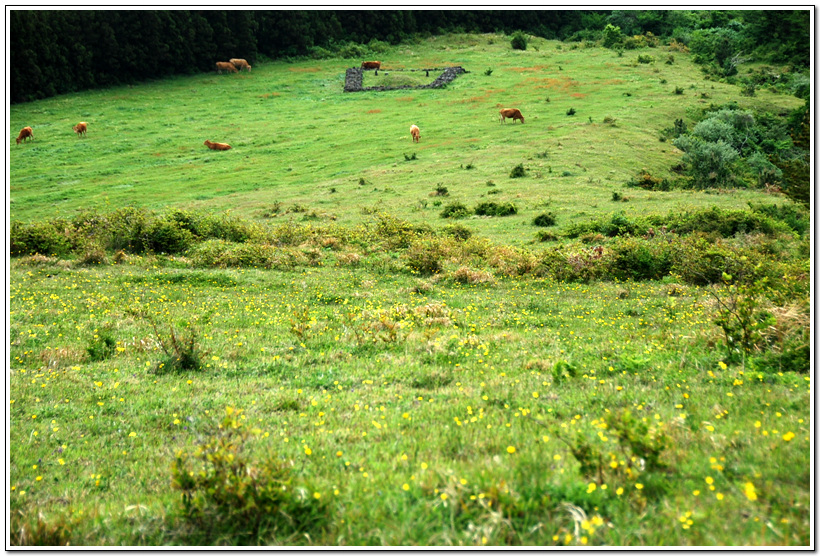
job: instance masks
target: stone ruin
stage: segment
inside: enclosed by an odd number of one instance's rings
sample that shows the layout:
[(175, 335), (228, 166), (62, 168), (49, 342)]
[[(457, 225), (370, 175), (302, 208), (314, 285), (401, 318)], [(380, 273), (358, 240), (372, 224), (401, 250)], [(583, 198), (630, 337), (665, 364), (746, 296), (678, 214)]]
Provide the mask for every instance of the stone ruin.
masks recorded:
[(428, 89), (439, 88), (453, 81), (458, 75), (468, 72), (460, 66), (453, 66), (445, 68), (436, 68), (413, 70), (400, 70), (390, 69), (386, 71), (382, 69), (374, 71), (384, 71), (387, 73), (394, 71), (423, 71), (427, 73), (441, 71), (442, 73), (430, 84), (413, 86), (409, 85), (390, 87), (386, 86), (366, 87), (362, 87), (364, 70), (361, 68), (348, 68), (346, 71), (344, 88), (344, 92), (372, 91), (380, 91), (410, 89)]

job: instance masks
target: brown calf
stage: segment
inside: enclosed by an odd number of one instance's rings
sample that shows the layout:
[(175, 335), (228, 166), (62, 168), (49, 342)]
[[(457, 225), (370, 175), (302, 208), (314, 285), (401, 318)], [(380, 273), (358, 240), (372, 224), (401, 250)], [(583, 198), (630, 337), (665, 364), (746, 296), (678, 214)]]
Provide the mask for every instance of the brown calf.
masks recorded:
[(505, 118), (512, 118), (514, 122), (519, 119), (523, 125), (524, 119), (519, 109), (511, 108), (513, 109), (503, 109), (499, 112), (502, 123), (505, 123)]
[(236, 69), (240, 71), (245, 69), (249, 72), (251, 71), (251, 67), (245, 59), (241, 59), (231, 58), (230, 63), (234, 65)]
[(213, 150), (218, 150), (222, 151), (231, 149), (232, 148), (229, 144), (223, 143), (212, 142), (208, 140), (205, 140), (204, 145)]
[(216, 70), (220, 75), (223, 71), (227, 71), (229, 73), (237, 73), (237, 68), (232, 63), (228, 62), (216, 62)]
[(20, 144), (21, 141), (25, 141), (25, 139), (30, 138), (33, 140), (34, 137), (32, 128), (27, 126), (21, 129), (19, 134), (16, 140), (16, 144)]
[(415, 125), (411, 125), (410, 130), (413, 141), (414, 142), (419, 142), (420, 138), (420, 131), (419, 127), (414, 124)]
[(75, 133), (77, 133), (78, 139), (81, 135), (85, 135), (87, 131), (87, 123), (85, 122), (80, 122), (76, 125), (72, 127)]
[(377, 70), (380, 69), (381, 62), (379, 61), (364, 61), (366, 62), (362, 62), (361, 68), (364, 69), (373, 69)]

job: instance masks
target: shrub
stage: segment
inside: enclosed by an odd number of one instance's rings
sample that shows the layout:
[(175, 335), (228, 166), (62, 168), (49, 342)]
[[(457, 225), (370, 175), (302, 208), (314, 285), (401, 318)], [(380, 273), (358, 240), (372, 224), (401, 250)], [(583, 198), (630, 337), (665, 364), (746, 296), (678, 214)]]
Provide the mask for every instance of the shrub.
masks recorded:
[(434, 196), (448, 196), (449, 194), (448, 188), (439, 184), (438, 184), (436, 188), (432, 194)]
[(449, 224), (443, 228), (443, 232), (448, 235), (454, 237), (455, 239), (463, 241), (469, 239), (472, 235), (472, 231), (467, 227), (457, 223)]
[(518, 178), (526, 176), (526, 172), (523, 163), (520, 163), (511, 170), (510, 174), (510, 178)]
[(240, 417), (241, 411), (228, 406), (218, 431), (201, 441), (194, 450), (187, 452), (179, 450), (171, 467), (171, 487), (182, 492), (181, 516), (192, 525), (190, 536), (204, 537), (202, 541), (191, 544), (211, 544), (220, 539), (234, 545), (251, 545), (275, 543), (277, 538), (285, 538), (293, 533), (306, 534), (326, 525), (329, 509), (325, 498), (315, 496), (303, 485), (295, 484), (288, 465), (278, 460), (266, 459), (258, 463), (251, 462), (247, 455), (251, 434)]
[(171, 254), (183, 252), (193, 245), (194, 241), (194, 235), (188, 230), (180, 226), (178, 222), (172, 219), (167, 220), (155, 220), (149, 224), (140, 237), (144, 250), (148, 250), (160, 253), (167, 253)]
[(17, 221), (11, 223), (10, 230), (10, 255), (15, 256), (39, 254), (47, 256), (54, 255), (58, 256), (68, 254), (72, 248), (72, 243), (69, 236), (70, 230), (68, 222), (60, 220), (45, 222), (34, 222), (27, 225)]
[(548, 213), (543, 213), (537, 216), (533, 219), (533, 223), (535, 226), (546, 227), (553, 226), (556, 224), (556, 220), (554, 214), (550, 212), (546, 212)]
[(442, 264), (446, 250), (441, 241), (431, 238), (426, 238), (416, 241), (408, 248), (405, 254), (405, 265), (414, 272), (423, 275), (430, 275), (439, 273), (443, 269)]
[(637, 58), (637, 62), (643, 64), (655, 63), (654, 62), (655, 60), (653, 56), (647, 55), (639, 55)]
[(620, 27), (611, 24), (607, 24), (603, 31), (602, 40), (602, 45), (606, 48), (614, 48), (623, 43), (624, 37)]
[(609, 263), (613, 276), (621, 280), (658, 280), (669, 274), (672, 267), (672, 253), (667, 242), (647, 240), (635, 238), (623, 238), (611, 246), (611, 258)]
[(445, 206), (441, 213), (441, 218), (462, 218), (468, 216), (470, 213), (469, 209), (461, 202), (452, 202)]
[(654, 191), (668, 191), (672, 188), (670, 182), (665, 178), (657, 178), (652, 176), (646, 169), (642, 169), (635, 177), (626, 182), (626, 186), (631, 187), (639, 187), (643, 189)]
[(512, 36), (511, 41), (511, 45), (513, 49), (522, 50), (527, 50), (528, 40), (526, 35), (521, 31), (516, 31)]
[(475, 207), (474, 211), (476, 215), (495, 216), (505, 216), (512, 215), (517, 213), (517, 209), (514, 204), (509, 202), (505, 203), (497, 203), (493, 201), (485, 201), (480, 203)]
[(86, 349), (86, 351), (91, 361), (101, 361), (106, 359), (113, 355), (116, 347), (116, 341), (114, 337), (110, 326), (106, 326), (94, 331), (94, 335)]
[(91, 242), (84, 247), (78, 261), (83, 265), (89, 266), (106, 264), (108, 260), (104, 249), (97, 242)]
[(733, 181), (733, 173), (738, 157), (738, 152), (722, 139), (716, 142), (708, 142), (698, 138), (686, 135), (682, 135), (673, 141), (674, 145), (684, 151), (683, 161), (689, 169), (689, 173), (693, 180), (694, 186), (698, 188), (712, 188), (729, 186)]
[(467, 267), (459, 267), (453, 274), (453, 281), (464, 284), (476, 284), (492, 282), (493, 280), (493, 275), (488, 272), (471, 269)]
[(575, 115), (576, 114), (576, 110), (572, 107), (567, 110), (566, 115), (571, 116)]

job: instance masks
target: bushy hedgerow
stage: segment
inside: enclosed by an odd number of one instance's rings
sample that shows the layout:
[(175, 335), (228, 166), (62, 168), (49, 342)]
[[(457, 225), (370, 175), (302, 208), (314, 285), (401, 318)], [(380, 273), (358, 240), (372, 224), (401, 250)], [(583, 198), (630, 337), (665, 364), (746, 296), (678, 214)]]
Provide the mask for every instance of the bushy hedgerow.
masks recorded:
[(71, 237), (71, 226), (66, 220), (57, 220), (27, 223), (12, 222), (10, 228), (10, 256), (21, 256), (38, 254), (46, 256), (62, 256), (70, 253), (73, 247)]

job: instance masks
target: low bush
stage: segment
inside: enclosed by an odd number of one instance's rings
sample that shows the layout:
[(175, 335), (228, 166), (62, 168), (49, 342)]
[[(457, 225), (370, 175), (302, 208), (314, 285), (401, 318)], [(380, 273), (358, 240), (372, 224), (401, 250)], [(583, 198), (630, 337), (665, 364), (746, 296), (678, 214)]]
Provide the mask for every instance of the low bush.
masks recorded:
[(10, 256), (18, 256), (39, 254), (46, 256), (60, 256), (68, 254), (73, 247), (70, 235), (71, 228), (68, 222), (63, 220), (44, 221), (25, 224), (16, 221), (11, 223), (10, 230)]
[(527, 50), (528, 40), (526, 35), (521, 31), (516, 31), (512, 36), (511, 41), (511, 45), (513, 49), (520, 50)]
[(470, 213), (469, 209), (461, 202), (453, 202), (446, 205), (440, 214), (442, 218), (462, 218), (468, 216)]
[(330, 511), (326, 497), (318, 496), (309, 489), (295, 481), (289, 465), (271, 456), (255, 463), (249, 459), (248, 448), (252, 441), (252, 434), (240, 418), (241, 411), (227, 406), (224, 418), (215, 432), (199, 442), (193, 450), (177, 452), (171, 471), (171, 486), (182, 493), (180, 515), (191, 527), (186, 536), (196, 541), (188, 544), (208, 545), (227, 538), (233, 545), (259, 545), (283, 543), (292, 534), (306, 535), (327, 525)]
[(453, 237), (458, 240), (462, 240), (463, 241), (469, 239), (473, 234), (471, 230), (465, 226), (457, 223), (452, 223), (454, 224), (449, 224), (443, 228), (443, 232), (448, 235)]
[(533, 225), (541, 227), (545, 227), (554, 226), (556, 223), (556, 219), (553, 213), (547, 212), (548, 213), (543, 213), (537, 216), (533, 219)]
[(523, 164), (518, 164), (511, 170), (510, 174), (510, 178), (518, 178), (526, 176), (526, 171)]
[(620, 239), (610, 246), (611, 254), (608, 262), (611, 275), (620, 280), (658, 280), (668, 275), (672, 267), (673, 254), (668, 243), (664, 241), (650, 241), (631, 237)]
[(492, 201), (485, 201), (480, 203), (475, 207), (474, 211), (476, 215), (491, 216), (505, 216), (512, 215), (517, 213), (517, 209), (513, 203), (509, 202), (503, 203), (499, 203)]

